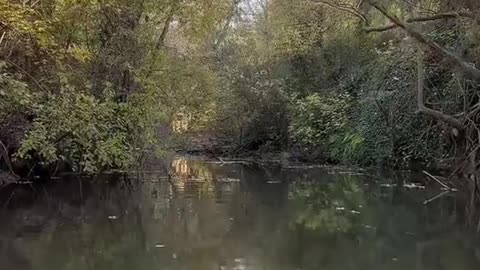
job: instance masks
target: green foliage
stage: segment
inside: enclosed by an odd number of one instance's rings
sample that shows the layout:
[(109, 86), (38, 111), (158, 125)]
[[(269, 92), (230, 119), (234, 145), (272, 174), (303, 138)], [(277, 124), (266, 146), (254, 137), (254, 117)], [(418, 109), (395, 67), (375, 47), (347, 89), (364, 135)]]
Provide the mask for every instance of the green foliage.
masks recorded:
[[(261, 7), (254, 23), (238, 26), (219, 53), (226, 66), (220, 73), (226, 88), (220, 91), (216, 130), (221, 130), (224, 135), (240, 139), (243, 147), (259, 149), (277, 140), (277, 150), (288, 148), (300, 148), (300, 153), (324, 161), (366, 165), (386, 164), (401, 167), (418, 162), (430, 165), (436, 165), (440, 159), (452, 157), (453, 148), (448, 125), (433, 118), (415, 114), (417, 107), (416, 80), (416, 49), (402, 30), (396, 29), (379, 33), (365, 33), (359, 13), (369, 20), (372, 26), (385, 24), (385, 16), (366, 3), (356, 6), (359, 2), (347, 0), (319, 3), (301, 0), (293, 4), (289, 1), (275, 0)], [(425, 52), (426, 68), (426, 106), (450, 115), (457, 115), (464, 110), (466, 93), (476, 88), (460, 77), (452, 76), (452, 69), (443, 62), (443, 56), (429, 50)], [(470, 19), (446, 21), (442, 20), (418, 24), (418, 28), (427, 38), (458, 54), (465, 54), (469, 59), (478, 60), (478, 43), (475, 39), (478, 28)], [(452, 6), (444, 1), (420, 1), (414, 5), (387, 0), (382, 2), (388, 11), (402, 18), (420, 15), (425, 9), (435, 12), (451, 11)], [(253, 141), (256, 147), (248, 147)]]
[(24, 82), (15, 78), (11, 75), (7, 73), (3, 73), (4, 71), (5, 63), (0, 61), (0, 117), (3, 118), (10, 114), (17, 112), (24, 112), (29, 109), (34, 102), (36, 95), (29, 90), (28, 85)]
[(294, 140), (303, 145), (308, 149), (310, 147), (321, 149), (325, 158), (337, 161), (353, 161), (360, 148), (361, 148), (364, 140), (361, 136), (353, 131), (350, 126), (349, 115), (349, 111), (351, 108), (351, 99), (348, 95), (326, 96), (321, 96), (318, 94), (314, 94), (297, 101), (294, 107), (294, 111), (290, 128), (290, 133)]
[(184, 59), (179, 59), (173, 56), (163, 53), (151, 58), (152, 62), (139, 72), (140, 79), (143, 83), (145, 91), (150, 94), (158, 101), (171, 117), (178, 113), (191, 113), (200, 118), (212, 105), (215, 99), (218, 82), (216, 75), (209, 66), (201, 62), (194, 58)]
[[(416, 70), (414, 49), (401, 30), (368, 34), (362, 30), (365, 16), (373, 26), (385, 23), (385, 16), (365, 2), (346, 0), (329, 2), (273, 0), (253, 5), (238, 0), (152, 1), (109, 0), (105, 1), (42, 1), (33, 3), (15, 0), (0, 0), (0, 117), (1, 139), (11, 142), (19, 157), (50, 163), (62, 160), (76, 170), (94, 172), (109, 168), (128, 168), (150, 152), (162, 152), (167, 149), (172, 127), (180, 122), (185, 132), (211, 132), (221, 141), (238, 151), (254, 150), (281, 151), (291, 148), (300, 149), (300, 155), (312, 153), (321, 161), (368, 165), (386, 163), (402, 166), (414, 161), (434, 164), (438, 159), (452, 157), (448, 126), (431, 118), (416, 115)], [(426, 50), (426, 99), (428, 107), (453, 115), (465, 110), (466, 103), (475, 103), (477, 86), (452, 74), (451, 68), (442, 62), (443, 56)], [(460, 19), (419, 24), (418, 29), (426, 33), (426, 37), (475, 62), (479, 62), (478, 25)], [(419, 1), (415, 4), (386, 0), (382, 3), (390, 13), (403, 17), (423, 13), (422, 9), (441, 13), (451, 6), (445, 1)], [(15, 118), (22, 118), (22, 129), (11, 128)]]
[(48, 96), (45, 101), (35, 106), (34, 111), (36, 116), (32, 128), (23, 143), (18, 154), (20, 158), (31, 158), (34, 153), (47, 163), (51, 163), (61, 160), (71, 163), (74, 170), (89, 172), (93, 172), (112, 167), (125, 168), (133, 164), (135, 148), (130, 137), (130, 131), (134, 131), (138, 120), (127, 104), (118, 104), (110, 100), (100, 102), (90, 95), (73, 93), (65, 89), (60, 96)]
[(292, 134), (299, 142), (311, 145), (320, 145), (328, 143), (332, 136), (333, 135), (340, 132), (345, 129), (348, 122), (347, 109), (348, 111), (348, 98), (340, 96), (336, 97), (323, 97), (317, 94), (313, 94), (297, 102), (291, 128)]
[(52, 35), (48, 32), (51, 30), (50, 21), (40, 17), (36, 11), (28, 6), (17, 3), (11, 3), (14, 1), (0, 0), (0, 19), (2, 23), (10, 27), (13, 34), (31, 38), (37, 41), (37, 44), (45, 48), (50, 48), (56, 45)]
[[(231, 10), (231, 1), (212, 1), (208, 0), (188, 1), (129, 1), (119, 0), (97, 1), (45, 1), (30, 3), (13, 0), (0, 0), (0, 116), (6, 120), (0, 120), (0, 139), (11, 143), (12, 152), (17, 151), (16, 157), (47, 165), (61, 161), (69, 165), (73, 170), (92, 173), (112, 168), (127, 169), (137, 164), (149, 153), (163, 153), (168, 147), (170, 125), (178, 113), (192, 114), (192, 127), (199, 121), (204, 127), (212, 119), (218, 80), (206, 58), (207, 54), (203, 50)], [(23, 121), (20, 135), (14, 124), (15, 117), (20, 117)], [(175, 23), (167, 23), (172, 15)], [(166, 30), (164, 35), (161, 30), (163, 26)]]
[(361, 221), (357, 216), (360, 212), (351, 211), (346, 209), (358, 209), (358, 207), (366, 204), (365, 194), (359, 185), (358, 180), (348, 176), (336, 180), (335, 182), (329, 182), (321, 184), (307, 181), (300, 181), (292, 183), (292, 187), (289, 191), (289, 197), (293, 199), (294, 207), (300, 209), (298, 213), (290, 223), (290, 229), (294, 229), (299, 225), (310, 231), (316, 231), (320, 234), (337, 233), (350, 233), (358, 226)]
[[(415, 80), (416, 72), (416, 65), (414, 48), (406, 45), (399, 46), (389, 42), (384, 47), (377, 51), (378, 57), (366, 68), (370, 71), (361, 84), (362, 91), (359, 96), (359, 105), (352, 116), (357, 123), (359, 132), (365, 139), (364, 152), (362, 160), (367, 164), (388, 164), (396, 166), (405, 166), (412, 162), (422, 162), (434, 164), (436, 158), (445, 157), (448, 153), (448, 147), (443, 136), (438, 136), (444, 133), (444, 127), (431, 119), (414, 114), (417, 108), (416, 84)], [(454, 93), (459, 90), (452, 88), (446, 88), (437, 82), (437, 87), (448, 93)], [(444, 111), (448, 112), (456, 109), (444, 107)]]

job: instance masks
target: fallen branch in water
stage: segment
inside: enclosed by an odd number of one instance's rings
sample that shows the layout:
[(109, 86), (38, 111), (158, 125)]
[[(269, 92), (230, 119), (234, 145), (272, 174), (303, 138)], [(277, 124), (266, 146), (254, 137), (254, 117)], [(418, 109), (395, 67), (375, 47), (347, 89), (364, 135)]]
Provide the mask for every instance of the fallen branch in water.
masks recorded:
[(442, 197), (447, 194), (451, 192), (452, 191), (449, 190), (445, 191), (423, 202), (424, 206), (425, 205), (441, 197)]
[(238, 164), (249, 165), (256, 164), (263, 165), (263, 163), (259, 161), (247, 159), (239, 159), (225, 160), (220, 157), (218, 157), (219, 162), (211, 161), (206, 161), (209, 163), (216, 163), (221, 165), (222, 166), (226, 164)]
[(444, 183), (441, 181), (436, 177), (429, 173), (425, 171), (423, 171), (423, 173), (430, 177), (430, 178), (434, 180), (444, 187), (447, 191), (457, 191), (457, 190), (448, 186)]

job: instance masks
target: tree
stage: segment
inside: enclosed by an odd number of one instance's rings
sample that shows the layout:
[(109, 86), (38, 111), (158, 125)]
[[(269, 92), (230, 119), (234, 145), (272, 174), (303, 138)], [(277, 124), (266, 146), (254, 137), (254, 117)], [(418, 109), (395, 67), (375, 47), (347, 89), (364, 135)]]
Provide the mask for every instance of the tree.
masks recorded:
[(155, 151), (167, 138), (158, 135), (159, 128), (170, 124), (174, 114), (183, 110), (199, 115), (213, 103), (212, 98), (217, 80), (203, 50), (210, 43), (211, 35), (219, 29), (228, 18), (232, 1), (197, 0), (188, 2), (179, 0), (139, 1), (112, 0), (106, 1), (45, 1), (28, 3), (12, 0), (1, 0), (0, 5), (0, 54), (2, 58), (0, 80), (1, 142), (5, 144), (9, 157), (31, 161), (32, 165), (41, 162), (48, 165), (63, 163), (76, 170), (94, 172), (110, 168), (129, 168), (148, 152)]

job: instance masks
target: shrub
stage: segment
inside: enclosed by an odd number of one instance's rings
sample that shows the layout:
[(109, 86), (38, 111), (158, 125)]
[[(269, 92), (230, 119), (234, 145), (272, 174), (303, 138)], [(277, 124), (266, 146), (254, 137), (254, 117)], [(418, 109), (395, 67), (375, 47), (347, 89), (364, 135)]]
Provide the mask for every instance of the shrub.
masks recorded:
[(36, 116), (31, 129), (23, 141), (18, 153), (18, 157), (31, 159), (35, 156), (46, 163), (51, 163), (61, 160), (69, 162), (75, 171), (94, 172), (107, 168), (124, 168), (132, 165), (135, 159), (136, 150), (129, 132), (136, 127), (136, 115), (128, 105), (116, 103), (110, 100), (100, 101), (89, 95), (80, 93), (65, 92), (60, 95), (47, 97), (45, 103), (35, 104), (34, 111)]
[(351, 108), (351, 99), (348, 95), (326, 96), (322, 96), (318, 94), (313, 94), (297, 101), (293, 109), (294, 113), (290, 128), (291, 135), (296, 142), (302, 145), (305, 151), (309, 151), (313, 149), (321, 149), (323, 158), (332, 161), (343, 161), (348, 162), (353, 160), (359, 151), (363, 142), (363, 138), (352, 129), (349, 119), (349, 111)]

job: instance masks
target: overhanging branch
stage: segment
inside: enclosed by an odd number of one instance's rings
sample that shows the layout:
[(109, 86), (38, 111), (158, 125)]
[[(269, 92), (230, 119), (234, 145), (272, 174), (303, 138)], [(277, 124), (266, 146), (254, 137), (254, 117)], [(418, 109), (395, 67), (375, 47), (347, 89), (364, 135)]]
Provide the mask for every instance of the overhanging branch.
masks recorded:
[[(460, 17), (464, 17), (468, 18), (475, 19), (475, 15), (473, 13), (469, 12), (448, 12), (444, 13), (441, 13), (429, 16), (427, 16), (411, 18), (406, 19), (405, 22), (407, 23), (426, 22), (439, 20), (452, 19)], [(398, 27), (398, 25), (394, 23), (389, 24), (381, 26), (373, 27), (366, 27), (364, 28), (365, 32), (369, 33), (374, 32), (381, 32), (393, 29)]]
[(393, 23), (407, 32), (407, 34), (418, 42), (423, 46), (434, 50), (441, 54), (450, 61), (456, 66), (464, 73), (467, 78), (475, 80), (480, 81), (480, 70), (473, 66), (454, 54), (441, 47), (441, 46), (434, 42), (427, 40), (423, 35), (395, 16), (387, 12), (385, 8), (375, 2), (376, 1), (369, 0), (369, 3), (378, 10), (385, 16), (390, 19)]
[(426, 107), (424, 100), (424, 72), (423, 57), (423, 53), (420, 46), (418, 46), (418, 52), (417, 67), (418, 69), (417, 74), (418, 78), (417, 85), (417, 99), (418, 109), (416, 113), (421, 114), (427, 115), (440, 120), (461, 131), (465, 128), (462, 122), (456, 118), (452, 116), (436, 110)]
[[(475, 15), (473, 13), (467, 12), (446, 12), (448, 13), (443, 13), (427, 16), (409, 18), (405, 20), (406, 23), (425, 22), (431, 21), (448, 19), (461, 17), (465, 17), (473, 19), (475, 19)], [(367, 27), (363, 29), (368, 33), (375, 32), (381, 32), (393, 29), (398, 27), (398, 25), (394, 23), (392, 23), (387, 25), (375, 27)]]

